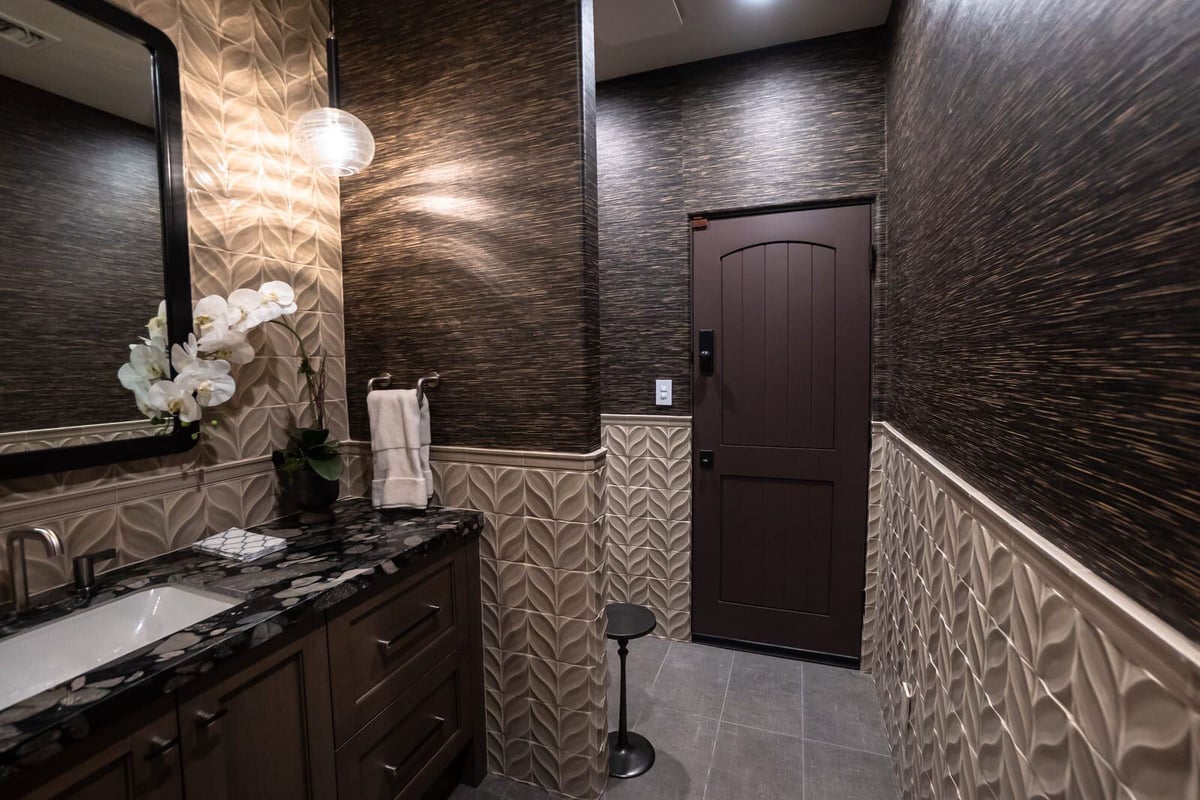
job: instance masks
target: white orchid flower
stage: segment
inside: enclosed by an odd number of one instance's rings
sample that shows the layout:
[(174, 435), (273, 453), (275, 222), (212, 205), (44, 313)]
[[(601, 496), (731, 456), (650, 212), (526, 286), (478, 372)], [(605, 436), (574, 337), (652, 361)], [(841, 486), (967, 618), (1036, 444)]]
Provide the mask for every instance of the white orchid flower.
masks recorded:
[(177, 373), (182, 372), (199, 358), (199, 346), (195, 334), (193, 333), (188, 336), (187, 342), (180, 344), (178, 343), (172, 346), (171, 353), (171, 364)]
[(195, 360), (175, 378), (175, 383), (186, 392), (195, 394), (196, 401), (203, 407), (212, 407), (225, 402), (231, 398), (236, 389), (236, 383), (229, 374), (230, 364), (223, 360)]
[[(200, 353), (237, 364), (249, 363), (255, 356), (254, 348), (249, 342), (245, 334), (232, 330), (214, 330), (207, 334), (198, 341), (197, 346)], [(176, 365), (177, 370), (181, 369)]]
[(231, 330), (244, 333), (256, 327), (264, 321), (263, 308), (264, 303), (263, 297), (259, 292), (252, 289), (242, 288), (234, 291), (228, 299), (227, 322)]
[(166, 351), (162, 348), (152, 343), (131, 345), (130, 365), (149, 383), (168, 376), (169, 370)]
[(139, 394), (135, 393), (135, 401), (138, 409), (147, 419), (154, 420), (160, 418), (161, 415), (159, 411), (149, 404), (148, 391), (144, 394)]
[(148, 393), (148, 402), (150, 406), (160, 412), (170, 415), (178, 414), (181, 421), (185, 423), (195, 422), (201, 418), (201, 410), (192, 392), (186, 390), (175, 381), (167, 380), (160, 380), (151, 386)]
[(262, 299), (262, 303), (260, 312), (263, 317), (262, 321), (267, 322), (296, 312), (298, 307), (295, 301), (295, 294), (293, 288), (287, 283), (280, 281), (270, 281), (262, 285), (259, 290)]
[(139, 391), (147, 392), (150, 386), (150, 381), (144, 376), (130, 363), (124, 363), (118, 371), (118, 378), (121, 385), (126, 389), (135, 393)]
[(151, 383), (134, 368), (132, 364), (126, 363), (118, 370), (118, 378), (122, 386), (133, 393), (139, 410), (145, 417), (153, 419), (159, 413), (149, 405), (148, 396)]
[(154, 419), (160, 416), (160, 412), (150, 405), (149, 398), (150, 382), (134, 368), (132, 364), (126, 363), (118, 370), (118, 378), (122, 386), (134, 394), (135, 402), (140, 413), (149, 419)]
[(213, 330), (223, 330), (228, 329), (228, 305), (226, 299), (216, 295), (210, 295), (203, 298), (196, 304), (193, 315), (194, 324), (198, 333), (203, 337)]
[(167, 328), (166, 305), (165, 300), (160, 302), (156, 316), (150, 319), (147, 325), (149, 336), (148, 343), (156, 345), (165, 350), (167, 343)]

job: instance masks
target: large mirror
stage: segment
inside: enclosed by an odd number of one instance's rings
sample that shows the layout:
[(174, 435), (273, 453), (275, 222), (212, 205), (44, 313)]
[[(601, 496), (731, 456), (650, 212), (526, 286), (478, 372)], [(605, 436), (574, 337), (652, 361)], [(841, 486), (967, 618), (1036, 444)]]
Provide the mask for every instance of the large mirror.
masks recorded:
[(183, 338), (190, 327), (190, 285), (180, 143), (179, 77), (176, 50), (164, 34), (141, 20), (99, 0), (0, 0), (0, 477), (12, 477), (152, 456), (187, 448), (192, 437), (169, 421), (154, 426), (139, 409), (138, 393), (117, 375), (131, 357), (131, 347), (152, 339), (160, 350)]

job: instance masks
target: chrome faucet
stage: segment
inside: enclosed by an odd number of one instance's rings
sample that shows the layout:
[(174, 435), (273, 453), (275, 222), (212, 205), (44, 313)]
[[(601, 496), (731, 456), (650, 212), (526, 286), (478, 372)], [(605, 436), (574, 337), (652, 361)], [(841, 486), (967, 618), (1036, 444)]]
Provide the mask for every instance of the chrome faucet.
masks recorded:
[(10, 530), (3, 535), (5, 543), (8, 568), (10, 572), (12, 588), (12, 613), (21, 613), (29, 607), (29, 589), (25, 547), (27, 541), (41, 541), (48, 557), (63, 555), (64, 549), (61, 539), (53, 530), (43, 527), (33, 527)]

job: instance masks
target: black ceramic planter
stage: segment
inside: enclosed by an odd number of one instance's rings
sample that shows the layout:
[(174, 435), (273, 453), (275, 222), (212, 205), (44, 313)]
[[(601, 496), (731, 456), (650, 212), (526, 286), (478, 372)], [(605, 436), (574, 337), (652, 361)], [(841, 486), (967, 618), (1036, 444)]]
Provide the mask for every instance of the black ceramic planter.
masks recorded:
[(292, 474), (288, 490), (292, 499), (301, 510), (300, 522), (307, 524), (330, 521), (335, 517), (331, 507), (338, 498), (340, 489), (339, 481), (326, 479), (307, 469)]

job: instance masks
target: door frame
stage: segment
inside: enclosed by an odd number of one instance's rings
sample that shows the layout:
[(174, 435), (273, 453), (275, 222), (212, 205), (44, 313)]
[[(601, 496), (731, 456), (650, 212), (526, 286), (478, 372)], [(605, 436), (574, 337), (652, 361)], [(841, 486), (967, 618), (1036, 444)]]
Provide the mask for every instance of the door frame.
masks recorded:
[[(874, 344), (877, 327), (875, 299), (879, 243), (877, 228), (880, 223), (880, 199), (878, 193), (755, 206), (729, 207), (706, 211), (687, 211), (689, 302), (688, 330), (689, 340), (689, 366), (692, 371), (691, 390), (693, 405), (691, 412), (691, 461), (692, 527), (690, 547), (694, 547), (694, 526), (696, 507), (696, 429), (694, 399), (696, 395), (695, 361), (696, 355), (695, 326), (695, 272), (694, 233), (696, 221), (865, 205), (870, 206), (871, 226), (868, 305), (870, 309), (868, 336), (868, 408), (873, 407), (876, 369)], [(697, 634), (693, 631), (691, 641), (736, 649), (856, 669), (861, 667), (861, 649), (859, 657), (846, 657), (828, 653)], [(864, 542), (869, 546), (870, 460), (871, 435), (874, 414), (870, 409), (865, 423), (868, 427), (867, 523), (863, 531)], [(866, 577), (870, 547), (864, 547), (862, 602), (859, 613), (865, 613), (867, 586)], [(693, 557), (690, 569), (690, 581), (695, 585), (695, 562)], [(694, 611), (694, 606), (689, 605), (689, 617)]]

